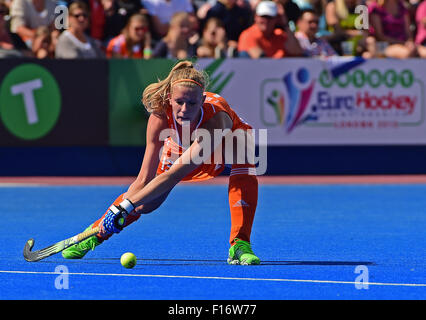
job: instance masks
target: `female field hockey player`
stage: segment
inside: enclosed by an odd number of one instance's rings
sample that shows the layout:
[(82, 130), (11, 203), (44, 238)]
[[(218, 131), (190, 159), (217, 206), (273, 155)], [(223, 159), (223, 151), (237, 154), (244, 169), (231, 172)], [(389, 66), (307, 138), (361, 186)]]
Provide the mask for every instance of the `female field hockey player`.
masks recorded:
[[(145, 153), (140, 171), (136, 179), (130, 186), (127, 192), (119, 196), (101, 218), (87, 228), (100, 227), (100, 233), (70, 247), (62, 252), (63, 257), (69, 259), (78, 259), (110, 237), (135, 221), (143, 214), (152, 212), (163, 203), (172, 189), (181, 181), (198, 181), (212, 178), (220, 174), (224, 168), (224, 155), (226, 132), (230, 135), (239, 131), (249, 140), (251, 127), (241, 120), (224, 99), (216, 94), (205, 91), (208, 79), (205, 73), (195, 68), (191, 61), (183, 61), (176, 64), (165, 79), (149, 85), (143, 92), (142, 102), (150, 115), (147, 126), (147, 137)], [(236, 145), (243, 140), (233, 138), (231, 145), (233, 154), (228, 189), (231, 220), (230, 245), (228, 263), (247, 265), (260, 264), (260, 259), (251, 251), (250, 236), (258, 198), (258, 185), (255, 166), (248, 160), (247, 153), (243, 160), (235, 164)], [(213, 137), (219, 132), (224, 133), (221, 139), (206, 139), (206, 133)], [(203, 132), (196, 135), (192, 143), (186, 137), (195, 132)]]

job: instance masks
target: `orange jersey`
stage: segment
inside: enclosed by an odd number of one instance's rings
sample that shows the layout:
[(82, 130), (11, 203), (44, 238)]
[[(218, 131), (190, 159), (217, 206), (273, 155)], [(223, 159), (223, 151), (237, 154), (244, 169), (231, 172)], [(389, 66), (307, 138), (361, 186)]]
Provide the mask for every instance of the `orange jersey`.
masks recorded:
[[(201, 110), (201, 117), (196, 127), (197, 128), (201, 126), (219, 112), (226, 112), (233, 122), (232, 131), (239, 129), (247, 130), (252, 128), (248, 124), (243, 121), (220, 95), (208, 92), (205, 92), (206, 98)], [(161, 174), (169, 169), (176, 159), (180, 157), (186, 149), (184, 149), (179, 141), (174, 141), (170, 136), (164, 140), (164, 145), (159, 165), (157, 169), (157, 174)], [(217, 163), (214, 151), (210, 159), (210, 163), (203, 163), (183, 179), (183, 181), (207, 180), (220, 174), (224, 170), (225, 166), (224, 161)], [(177, 125), (172, 112), (171, 107), (169, 107), (166, 112), (169, 128), (177, 132)]]
[(275, 58), (283, 58), (286, 54), (285, 55), (284, 45), (287, 39), (287, 34), (283, 30), (276, 28), (271, 36), (272, 37), (267, 38), (263, 35), (259, 28), (255, 23), (252, 26), (242, 32), (239, 39), (238, 44), (238, 51), (248, 51), (253, 48), (260, 47), (263, 51), (266, 57)]
[(128, 58), (130, 57), (137, 58), (143, 58), (143, 48), (139, 45), (135, 45), (131, 48), (133, 52), (129, 52), (126, 44), (126, 40), (124, 36), (125, 35), (120, 34), (109, 41), (106, 51), (106, 55), (109, 59), (117, 55)]

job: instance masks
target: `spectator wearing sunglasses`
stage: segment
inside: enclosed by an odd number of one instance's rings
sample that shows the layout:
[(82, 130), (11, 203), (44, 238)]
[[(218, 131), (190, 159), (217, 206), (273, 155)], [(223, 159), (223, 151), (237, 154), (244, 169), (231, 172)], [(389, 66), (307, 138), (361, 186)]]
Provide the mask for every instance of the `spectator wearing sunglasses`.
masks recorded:
[(104, 55), (100, 48), (100, 46), (97, 41), (86, 34), (89, 24), (88, 7), (84, 2), (76, 1), (71, 4), (69, 8), (69, 18), (68, 20), (69, 26), (68, 30), (64, 31), (60, 36), (57, 43), (55, 53), (55, 57), (69, 59), (78, 58), (82, 59), (99, 58), (104, 57)]
[(146, 15), (137, 13), (131, 16), (121, 34), (113, 38), (108, 44), (106, 54), (108, 58), (142, 58), (149, 59), (152, 53), (151, 46), (151, 37), (149, 29), (149, 21)]

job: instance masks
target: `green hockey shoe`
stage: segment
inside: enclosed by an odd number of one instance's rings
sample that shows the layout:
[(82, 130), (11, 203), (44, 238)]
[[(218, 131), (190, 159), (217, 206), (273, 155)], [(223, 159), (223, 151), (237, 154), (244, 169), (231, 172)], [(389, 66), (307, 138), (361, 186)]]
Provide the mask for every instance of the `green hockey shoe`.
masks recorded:
[[(62, 254), (63, 258), (68, 259), (80, 259), (84, 257), (90, 250), (94, 250), (96, 246), (97, 246), (103, 242), (95, 235), (92, 236), (62, 251)], [(92, 226), (91, 224), (89, 227), (84, 230), (85, 231), (89, 230), (93, 227)]]
[(239, 239), (234, 240), (235, 244), (229, 249), (229, 256), (227, 262), (232, 265), (256, 265), (260, 264), (260, 260), (252, 251), (250, 243)]

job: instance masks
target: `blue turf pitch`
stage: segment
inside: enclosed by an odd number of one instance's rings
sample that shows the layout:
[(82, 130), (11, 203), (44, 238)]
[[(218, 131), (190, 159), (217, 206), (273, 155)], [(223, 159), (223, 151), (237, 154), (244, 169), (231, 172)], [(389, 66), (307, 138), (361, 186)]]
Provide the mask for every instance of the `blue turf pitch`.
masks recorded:
[[(301, 186), (260, 185), (258, 207), (252, 235), (253, 250), (263, 260), (260, 266), (230, 266), (226, 264), (230, 219), (227, 198), (227, 185), (210, 186), (178, 185), (160, 209), (146, 216), (90, 253), (82, 260), (64, 260), (59, 254), (36, 263), (28, 263), (23, 259), (22, 252), (26, 239), (36, 238), (35, 251), (78, 233), (102, 214), (116, 196), (126, 190), (126, 186), (102, 186), (0, 187), (0, 210), (2, 217), (0, 239), (0, 299), (157, 299), (166, 300), (255, 299), (265, 300), (288, 299), (426, 299), (425, 229), (426, 225), (426, 185), (333, 185)], [(138, 258), (138, 265), (130, 270), (122, 268), (119, 261), (121, 253), (132, 251)]]

